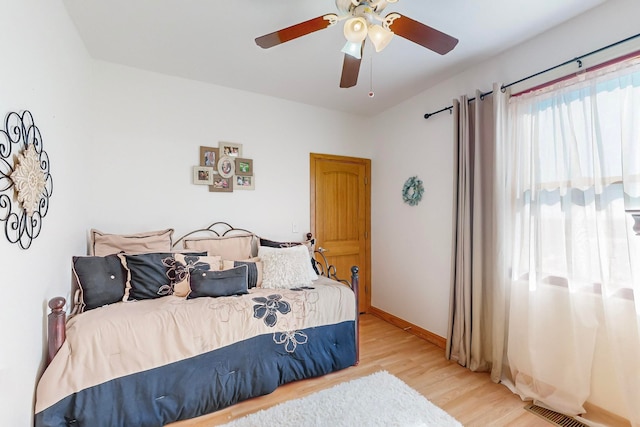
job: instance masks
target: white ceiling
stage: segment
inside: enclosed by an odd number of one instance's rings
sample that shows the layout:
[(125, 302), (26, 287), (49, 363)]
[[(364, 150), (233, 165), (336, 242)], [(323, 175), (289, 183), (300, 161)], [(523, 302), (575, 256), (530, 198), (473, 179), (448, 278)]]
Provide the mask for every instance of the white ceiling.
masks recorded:
[[(344, 38), (340, 24), (267, 50), (260, 49), (253, 40), (257, 37), (328, 13), (338, 12), (333, 0), (63, 0), (92, 58), (156, 72), (254, 92), (327, 108), (366, 115), (374, 115), (423, 91), (443, 80), (506, 49), (549, 29), (605, 1), (600, 0), (401, 0), (388, 6), (383, 14), (398, 12), (460, 39), (454, 50), (442, 56), (397, 36), (382, 53), (374, 53), (370, 47), (365, 49), (357, 87), (346, 89), (338, 88), (342, 67)], [(372, 76), (375, 98), (368, 98)]]

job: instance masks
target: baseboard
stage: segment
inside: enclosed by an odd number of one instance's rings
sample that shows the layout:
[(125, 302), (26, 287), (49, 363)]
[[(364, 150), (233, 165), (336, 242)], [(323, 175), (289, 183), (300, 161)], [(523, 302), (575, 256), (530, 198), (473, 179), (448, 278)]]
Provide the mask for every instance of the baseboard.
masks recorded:
[(630, 421), (603, 408), (589, 402), (585, 402), (583, 406), (588, 413), (582, 415), (585, 419), (599, 423), (601, 425), (614, 426), (631, 427)]
[(418, 337), (427, 341), (443, 349), (446, 349), (446, 339), (395, 316), (375, 307), (369, 307), (367, 312)]

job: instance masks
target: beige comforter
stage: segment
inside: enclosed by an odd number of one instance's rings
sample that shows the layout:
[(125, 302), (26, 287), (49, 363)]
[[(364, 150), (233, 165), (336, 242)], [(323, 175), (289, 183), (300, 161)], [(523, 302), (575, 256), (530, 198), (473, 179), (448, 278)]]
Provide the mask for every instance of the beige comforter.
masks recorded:
[(172, 296), (151, 300), (118, 303), (89, 311), (71, 318), (67, 324), (67, 339), (45, 372), (37, 387), (36, 414), (71, 394), (116, 378), (158, 367), (218, 349), (243, 340), (265, 334), (272, 334), (275, 342), (283, 345), (288, 352), (304, 342), (305, 337), (296, 331), (355, 320), (355, 301), (353, 292), (347, 286), (322, 277), (313, 283), (312, 289), (251, 289), (250, 294), (236, 297), (186, 299)]

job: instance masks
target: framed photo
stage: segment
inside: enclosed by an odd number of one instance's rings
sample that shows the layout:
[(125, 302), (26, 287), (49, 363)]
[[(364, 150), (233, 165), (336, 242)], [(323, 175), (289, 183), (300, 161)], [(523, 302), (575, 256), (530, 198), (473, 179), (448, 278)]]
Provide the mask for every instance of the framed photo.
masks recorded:
[(253, 160), (244, 158), (235, 158), (235, 175), (250, 176), (254, 174), (253, 165)]
[(219, 144), (219, 152), (220, 156), (242, 157), (242, 144), (233, 143), (229, 142), (224, 142), (220, 141)]
[(255, 190), (255, 176), (247, 176), (237, 175), (233, 177), (234, 190)]
[(235, 161), (233, 157), (227, 156), (221, 156), (219, 160), (218, 159), (217, 170), (219, 175), (224, 178), (229, 178), (235, 174)]
[(233, 192), (233, 177), (228, 177), (226, 178), (219, 175), (215, 175), (213, 179), (212, 185), (209, 186), (209, 192)]
[(213, 184), (214, 169), (213, 167), (199, 166), (193, 166), (193, 183), (199, 185), (209, 185)]
[[(199, 162), (200, 166), (205, 166), (214, 168), (217, 168), (217, 162), (219, 158), (219, 148), (200, 146), (200, 158)], [(214, 169), (214, 173), (218, 173), (215, 171)]]

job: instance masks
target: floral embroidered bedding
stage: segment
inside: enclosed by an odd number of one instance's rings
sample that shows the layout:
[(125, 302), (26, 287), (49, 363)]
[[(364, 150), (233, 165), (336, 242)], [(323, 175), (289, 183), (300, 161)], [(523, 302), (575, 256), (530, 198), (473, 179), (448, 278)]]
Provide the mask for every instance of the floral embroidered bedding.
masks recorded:
[(321, 375), (353, 365), (356, 361), (356, 314), (354, 293), (349, 287), (321, 276), (310, 285), (284, 289), (250, 288), (246, 294), (216, 298), (206, 297), (190, 299), (172, 295), (132, 302), (119, 302), (92, 309), (71, 318), (66, 325), (66, 340), (44, 373), (37, 387), (35, 426), (161, 426), (170, 422), (194, 417), (226, 407), (242, 400), (272, 392), (280, 385), (292, 381)]

